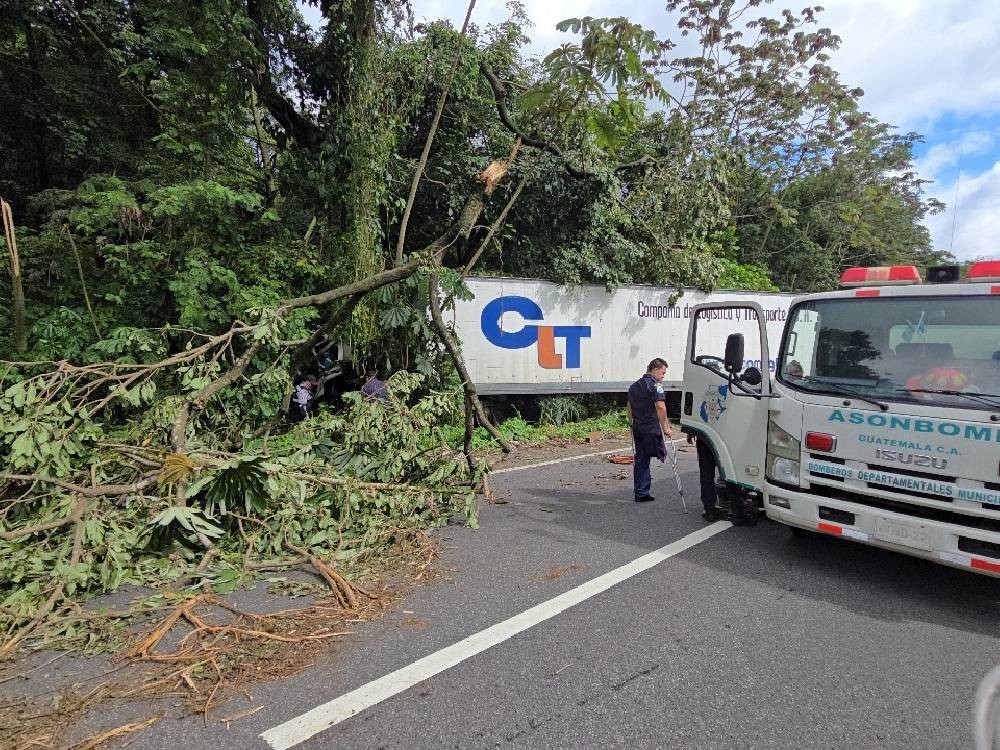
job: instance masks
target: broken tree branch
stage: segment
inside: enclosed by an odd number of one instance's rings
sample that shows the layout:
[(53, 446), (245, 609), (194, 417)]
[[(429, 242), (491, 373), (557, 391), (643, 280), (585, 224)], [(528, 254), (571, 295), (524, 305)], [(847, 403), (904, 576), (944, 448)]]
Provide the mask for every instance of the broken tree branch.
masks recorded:
[[(578, 168), (570, 164), (564, 151), (554, 144), (543, 140), (536, 135), (528, 135), (515, 123), (507, 105), (507, 88), (495, 73), (485, 61), (480, 61), (480, 70), (492, 89), (498, 115), (505, 128), (513, 134), (521, 138), (524, 145), (550, 153), (564, 161), (564, 167), (571, 176), (578, 178), (584, 178), (593, 176), (593, 172)], [(612, 167), (612, 171), (616, 173), (655, 165), (657, 160), (647, 155), (632, 161)]]
[(294, 373), (302, 371), (310, 359), (313, 348), (321, 342), (324, 336), (332, 335), (349, 317), (358, 304), (363, 298), (365, 293), (358, 293), (347, 297), (323, 325), (319, 328), (304, 342), (300, 344), (292, 354), (289, 369)]
[(284, 544), (288, 550), (308, 560), (310, 564), (327, 583), (337, 598), (340, 604), (350, 609), (356, 609), (358, 605), (357, 597), (354, 586), (344, 578), (330, 565), (321, 560), (306, 549), (298, 547), (285, 540)]
[(9, 204), (0, 198), (0, 211), (8, 251), (9, 269), (12, 285), (12, 299), (14, 318), (14, 327), (15, 349), (18, 353), (27, 353), (26, 314), (26, 305), (14, 227), (12, 211)]
[(436, 273), (432, 273), (428, 281), (429, 303), (434, 327), (452, 359), (461, 379), (466, 398), (466, 408), (470, 403), (474, 410), (478, 421), (499, 444), (505, 453), (509, 453), (512, 449), (511, 445), (487, 417), (478, 398), (477, 392), (464, 361), (458, 344), (453, 338), (445, 325), (441, 312), (438, 281)]
[(480, 70), (492, 89), (494, 96), (496, 108), (502, 124), (513, 134), (521, 138), (523, 145), (548, 152), (564, 160), (564, 167), (571, 176), (579, 178), (585, 178), (591, 176), (588, 171), (579, 169), (569, 163), (563, 151), (557, 146), (525, 133), (513, 120), (506, 103), (507, 89), (485, 61), (480, 61)]
[(461, 52), (465, 42), (465, 37), (476, 0), (470, 0), (464, 22), (457, 41), (451, 63), (423, 149), (410, 185), (410, 189), (400, 224), (395, 255), (395, 265), (400, 265), (403, 260), (405, 242), (408, 224), (420, 180), (426, 167), (429, 155), (450, 89), (461, 57)]
[(158, 472), (153, 472), (143, 475), (143, 479), (127, 485), (103, 485), (89, 486), (77, 485), (61, 479), (34, 474), (24, 475), (20, 474), (0, 473), (0, 481), (37, 482), (54, 485), (70, 491), (78, 495), (85, 497), (118, 496), (136, 493), (155, 483)]
[[(28, 624), (0, 646), (0, 655), (9, 653), (42, 622), (62, 599), (65, 592), (66, 582), (64, 578), (56, 587)], [(69, 560), (70, 568), (78, 564), (81, 556), (87, 499), (79, 495), (69, 520), (75, 524), (73, 544)]]
[(509, 212), (518, 198), (526, 184), (528, 178), (524, 177), (520, 181), (511, 197), (506, 204), (498, 217), (490, 227), (485, 238), (461, 271), (462, 276), (468, 275), (490, 243), (498, 230), (504, 223)]

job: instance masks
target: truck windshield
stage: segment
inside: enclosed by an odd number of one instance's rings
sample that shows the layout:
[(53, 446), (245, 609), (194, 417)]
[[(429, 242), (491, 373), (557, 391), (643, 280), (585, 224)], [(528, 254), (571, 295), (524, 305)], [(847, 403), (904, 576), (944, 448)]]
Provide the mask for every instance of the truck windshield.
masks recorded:
[(777, 378), (789, 387), (808, 392), (842, 394), (848, 388), (860, 398), (921, 403), (971, 409), (1000, 408), (1000, 296), (970, 296), (854, 298), (819, 300), (801, 303), (790, 312)]

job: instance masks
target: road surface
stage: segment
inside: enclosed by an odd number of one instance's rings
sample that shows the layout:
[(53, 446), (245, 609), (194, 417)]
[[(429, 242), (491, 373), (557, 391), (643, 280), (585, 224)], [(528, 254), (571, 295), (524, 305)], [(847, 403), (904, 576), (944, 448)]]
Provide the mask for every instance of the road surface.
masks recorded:
[[(680, 462), (692, 512), (683, 514), (667, 465), (654, 468), (654, 503), (632, 503), (630, 470), (596, 456), (496, 474), (492, 482), (501, 504), (484, 505), (478, 532), (454, 525), (435, 532), (442, 545), (443, 579), (416, 590), (381, 621), (366, 625), (334, 654), (294, 678), (252, 688), (253, 703), (236, 705), (230, 713), (261, 705), (263, 709), (226, 727), (197, 718), (164, 721), (132, 738), (128, 748), (202, 750), (268, 748), (734, 748), (969, 748), (972, 698), (979, 679), (1000, 660), (1000, 582), (832, 538), (796, 539), (786, 528), (767, 522), (751, 528), (704, 524), (698, 511), (696, 463), (691, 449), (682, 451)], [(101, 723), (135, 720), (110, 714)]]

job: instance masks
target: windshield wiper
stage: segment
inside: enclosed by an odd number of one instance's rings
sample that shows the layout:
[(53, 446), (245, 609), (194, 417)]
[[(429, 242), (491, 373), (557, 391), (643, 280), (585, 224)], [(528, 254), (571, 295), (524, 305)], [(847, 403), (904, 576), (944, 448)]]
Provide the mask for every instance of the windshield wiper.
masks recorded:
[[(889, 410), (888, 404), (882, 402), (849, 388), (847, 388), (836, 383), (821, 381), (808, 376), (805, 376), (797, 379), (801, 381), (807, 381), (818, 384), (824, 387), (829, 388), (835, 393), (852, 397), (874, 405), (884, 412)], [(809, 392), (816, 393), (824, 393), (824, 391), (816, 389), (803, 389)], [(828, 395), (831, 391), (825, 391)]]
[(941, 390), (900, 388), (899, 391), (904, 391), (912, 393), (921, 393), (937, 395), (944, 395), (964, 397), (970, 400), (985, 404), (991, 407), (996, 408), (1000, 407), (1000, 400), (991, 400), (991, 398), (1000, 399), (1000, 394), (987, 394), (971, 393), (963, 391), (947, 390)]

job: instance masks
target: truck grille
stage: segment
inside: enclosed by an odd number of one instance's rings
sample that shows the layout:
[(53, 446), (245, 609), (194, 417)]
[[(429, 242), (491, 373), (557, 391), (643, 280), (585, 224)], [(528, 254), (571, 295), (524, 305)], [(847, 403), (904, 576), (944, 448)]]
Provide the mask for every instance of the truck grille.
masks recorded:
[[(868, 470), (877, 471), (922, 479), (947, 483), (953, 483), (957, 481), (957, 477), (949, 476), (943, 476), (926, 472), (915, 471), (893, 466), (888, 466), (876, 464), (865, 464)], [(945, 497), (940, 495), (909, 490), (904, 495), (945, 503), (953, 503), (952, 498)], [(892, 486), (867, 481), (866, 486), (871, 489), (875, 489), (900, 494), (900, 490)], [(824, 481), (831, 481), (844, 482), (843, 478), (810, 472), (810, 476), (822, 479)], [(831, 463), (835, 462), (841, 464), (846, 463), (844, 459), (835, 460), (831, 457), (810, 454), (811, 458), (822, 460)]]
[(867, 464), (867, 469), (875, 471), (882, 471), (888, 473), (893, 473), (898, 475), (907, 476), (941, 482), (952, 483), (957, 482), (957, 477), (953, 476), (944, 476), (934, 473), (915, 471), (897, 467), (874, 464)]
[[(819, 496), (837, 499), (879, 509), (900, 513), (912, 517), (939, 521), (969, 528), (992, 532), (1000, 532), (1000, 518), (986, 518), (961, 514), (945, 508), (932, 508), (914, 505), (901, 501), (876, 498), (836, 487), (813, 484), (810, 492)], [(934, 496), (934, 500), (942, 500), (939, 496)]]

